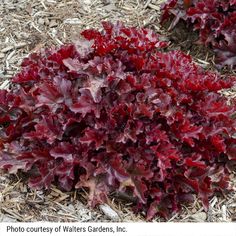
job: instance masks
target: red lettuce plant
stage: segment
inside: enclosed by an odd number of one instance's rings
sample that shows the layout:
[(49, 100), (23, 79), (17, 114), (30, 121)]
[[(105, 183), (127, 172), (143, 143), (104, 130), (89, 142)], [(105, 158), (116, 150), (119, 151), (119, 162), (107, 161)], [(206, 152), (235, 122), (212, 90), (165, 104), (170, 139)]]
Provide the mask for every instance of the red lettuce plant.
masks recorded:
[(86, 30), (82, 33), (83, 39), (78, 40), (75, 44), (63, 46), (59, 49), (52, 49), (31, 55), (23, 61), (21, 71), (12, 80), (13, 85), (11, 91), (0, 90), (0, 167), (14, 173), (20, 170), (30, 174), (29, 186), (36, 189), (49, 188), (53, 181), (66, 190), (85, 187), (89, 190), (89, 204), (93, 206), (106, 201), (109, 194), (115, 191), (132, 196), (135, 200), (134, 205), (135, 211), (145, 211), (149, 220), (158, 213), (166, 217), (180, 209), (182, 203), (193, 200), (195, 193), (202, 200), (204, 207), (208, 208), (208, 200), (215, 192), (227, 189), (230, 170), (233, 166), (236, 158), (236, 141), (232, 136), (235, 131), (235, 122), (231, 117), (235, 111), (235, 107), (227, 105), (226, 99), (217, 93), (220, 89), (231, 87), (230, 78), (223, 80), (217, 73), (207, 72), (192, 62), (191, 57), (179, 51), (163, 52), (162, 49), (168, 44), (159, 40), (157, 35), (147, 29), (128, 28), (119, 23), (114, 25), (104, 22), (102, 31)]
[(197, 30), (199, 33), (199, 38), (201, 42), (207, 46), (211, 47), (215, 51), (217, 55), (216, 62), (221, 66), (227, 65), (231, 67), (236, 65), (236, 0), (188, 0), (190, 1), (182, 0), (169, 0), (163, 7), (162, 22), (164, 22), (174, 15), (174, 19), (171, 24), (170, 28), (173, 28), (178, 22), (181, 19), (185, 21), (189, 24), (193, 24), (194, 30)]

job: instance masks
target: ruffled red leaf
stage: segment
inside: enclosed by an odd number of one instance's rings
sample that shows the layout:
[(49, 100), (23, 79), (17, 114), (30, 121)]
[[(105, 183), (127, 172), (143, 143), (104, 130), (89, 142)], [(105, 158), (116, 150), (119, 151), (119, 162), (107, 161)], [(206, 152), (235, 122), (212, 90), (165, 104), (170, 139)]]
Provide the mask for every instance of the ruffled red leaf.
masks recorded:
[[(0, 89), (0, 167), (12, 173), (20, 170), (30, 175), (29, 185), (33, 188), (49, 188), (52, 183), (57, 184), (65, 190), (69, 191), (75, 187), (89, 190), (88, 203), (92, 206), (106, 202), (110, 193), (117, 191), (134, 198), (134, 210), (146, 213), (149, 220), (158, 214), (167, 217), (181, 209), (181, 205), (188, 201), (192, 201), (194, 195), (198, 195), (207, 209), (209, 199), (215, 192), (227, 189), (231, 170), (235, 170), (236, 160), (235, 122), (233, 118), (236, 106), (227, 104), (227, 99), (220, 95), (219, 91), (232, 86), (232, 77), (223, 80), (219, 74), (204, 70), (192, 62), (191, 57), (179, 51), (162, 52), (162, 48), (167, 46), (166, 42), (160, 41), (158, 36), (150, 30), (124, 26), (120, 23), (114, 24), (103, 22), (104, 31), (87, 30), (82, 33), (85, 38), (72, 45), (63, 46), (59, 49), (49, 49), (37, 54), (33, 54), (23, 61), (22, 69), (14, 78), (11, 92)], [(222, 6), (225, 10), (227, 6), (226, 2)], [(169, 3), (176, 4), (176, 0)]]
[(236, 64), (236, 31), (235, 27), (236, 19), (236, 3), (234, 0), (230, 1), (226, 0), (200, 0), (188, 1), (192, 3), (188, 3), (186, 8), (186, 2), (183, 0), (169, 0), (163, 7), (162, 23), (171, 18), (171, 16), (174, 16), (170, 28), (174, 28), (181, 18), (188, 23), (186, 24), (192, 24), (194, 29), (199, 32), (199, 38), (202, 43), (211, 48), (215, 51), (217, 56), (216, 61), (220, 67), (227, 65), (227, 66), (234, 67)]

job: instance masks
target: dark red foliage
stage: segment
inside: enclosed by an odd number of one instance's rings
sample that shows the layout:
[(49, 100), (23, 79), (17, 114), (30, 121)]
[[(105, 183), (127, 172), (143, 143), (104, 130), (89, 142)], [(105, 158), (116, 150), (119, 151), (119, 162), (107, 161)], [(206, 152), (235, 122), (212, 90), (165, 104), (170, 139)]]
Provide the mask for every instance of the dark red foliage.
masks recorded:
[(49, 188), (53, 181), (66, 190), (85, 187), (89, 190), (89, 204), (93, 206), (105, 201), (111, 192), (116, 191), (128, 194), (135, 198), (135, 211), (146, 211), (148, 220), (158, 214), (166, 217), (180, 209), (182, 203), (192, 201), (195, 194), (201, 199), (206, 209), (208, 205), (208, 199), (217, 191), (225, 190), (228, 185), (230, 169), (234, 168), (236, 157), (236, 141), (232, 136), (235, 132), (235, 122), (231, 117), (235, 111), (234, 107), (227, 105), (226, 99), (216, 92), (222, 89), (231, 87), (230, 78), (223, 80), (217, 73), (207, 72), (192, 62), (191, 57), (179, 51), (162, 52), (161, 48), (167, 47), (167, 43), (159, 40), (157, 35), (147, 29), (128, 28), (119, 23), (115, 25), (105, 22), (103, 31), (89, 30), (82, 32), (83, 38), (73, 45), (65, 45), (58, 50), (54, 49), (44, 51), (39, 54), (33, 54), (22, 62), (22, 70), (12, 80), (14, 86), (10, 92), (0, 90), (0, 150), (1, 154), (0, 167), (14, 173), (19, 170), (32, 173), (28, 184), (34, 188)]
[[(231, 67), (236, 65), (236, 0), (193, 0), (189, 1), (179, 0), (169, 0), (163, 7), (162, 23), (164, 22), (174, 15), (174, 20), (173, 20), (170, 28), (173, 28), (178, 22), (181, 19), (185, 21), (189, 24), (193, 24), (195, 30), (199, 31), (199, 37), (201, 42), (207, 46), (211, 47), (215, 51), (217, 55), (216, 62), (221, 66), (227, 65)], [(185, 5), (187, 1), (189, 4)]]

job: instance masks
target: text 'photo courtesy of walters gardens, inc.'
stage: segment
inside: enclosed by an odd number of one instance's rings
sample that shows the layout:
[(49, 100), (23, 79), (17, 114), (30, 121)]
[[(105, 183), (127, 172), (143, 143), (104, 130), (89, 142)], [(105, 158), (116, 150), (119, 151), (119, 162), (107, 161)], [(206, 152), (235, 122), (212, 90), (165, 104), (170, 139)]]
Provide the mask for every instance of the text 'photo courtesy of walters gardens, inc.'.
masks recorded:
[(4, 227), (1, 227), (0, 235), (4, 232), (8, 235), (26, 235), (34, 233), (36, 233), (40, 235), (99, 235), (113, 235), (116, 233), (122, 234), (123, 233), (127, 233), (127, 227), (121, 224), (103, 224), (95, 223), (89, 224), (83, 223), (85, 224), (78, 223), (74, 224), (67, 224), (61, 223), (63, 224), (53, 223), (30, 223), (28, 224), (5, 224)]
[(7, 226), (6, 231), (9, 232), (18, 233), (16, 232), (25, 233), (49, 233), (51, 234), (55, 232), (56, 233), (61, 233), (59, 232), (68, 233), (108, 233), (123, 232), (127, 232), (126, 227), (116, 226), (95, 226), (89, 225), (85, 226), (67, 225), (60, 225), (55, 227), (51, 226), (36, 226), (20, 227), (22, 226), (16, 227), (12, 225), (11, 226)]
[(179, 236), (189, 236), (190, 231), (192, 236), (236, 236), (236, 224), (232, 223), (167, 223), (99, 223), (56, 223), (38, 222), (33, 223), (0, 223), (0, 235), (3, 236), (7, 235), (10, 236), (14, 235), (20, 236), (35, 235), (45, 236), (50, 235), (64, 236), (68, 235), (72, 236), (103, 235), (109, 236), (112, 235), (127, 236), (125, 235), (146, 236)]

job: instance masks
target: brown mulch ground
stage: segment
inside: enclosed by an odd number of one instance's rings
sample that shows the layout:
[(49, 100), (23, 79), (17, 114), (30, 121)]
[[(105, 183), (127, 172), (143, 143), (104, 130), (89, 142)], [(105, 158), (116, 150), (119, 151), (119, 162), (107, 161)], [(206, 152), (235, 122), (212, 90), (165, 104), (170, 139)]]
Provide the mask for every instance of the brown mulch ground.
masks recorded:
[[(175, 32), (177, 35), (168, 33), (160, 29), (158, 21), (160, 14), (160, 4), (163, 0), (78, 0), (1, 0), (0, 6), (0, 89), (9, 87), (9, 80), (19, 69), (22, 59), (32, 52), (36, 52), (43, 48), (53, 46), (59, 46), (66, 42), (70, 42), (76, 39), (82, 29), (94, 27), (99, 27), (101, 20), (109, 20), (113, 22), (119, 19), (128, 25), (137, 26), (144, 26), (152, 29), (156, 32), (161, 32), (173, 41), (172, 47), (175, 49), (180, 48), (185, 48), (187, 52), (193, 55), (196, 62), (206, 68), (214, 68), (213, 56), (197, 45), (192, 45), (188, 35), (184, 39), (179, 41), (178, 35), (184, 36), (184, 32)], [(133, 214), (129, 203), (120, 203), (112, 198), (109, 204), (110, 207), (108, 212), (100, 208), (94, 209), (89, 209), (86, 205), (86, 193), (80, 192), (62, 192), (54, 186), (48, 191), (35, 191), (28, 188), (23, 176), (10, 176), (0, 172), (0, 222), (13, 222), (18, 221), (22, 222), (37, 221), (63, 221), (67, 222), (74, 221), (86, 222), (90, 221), (95, 222), (113, 221), (132, 222), (145, 221), (144, 216)], [(211, 200), (209, 211), (205, 213), (197, 198), (192, 206), (184, 207), (181, 212), (172, 217), (169, 221), (184, 222), (190, 221), (197, 222), (225, 222), (236, 221), (236, 180), (234, 176), (231, 184), (235, 191), (223, 196), (214, 196)], [(236, 96), (235, 91), (228, 91), (229, 95)], [(152, 221), (158, 222), (164, 219), (157, 218)]]

